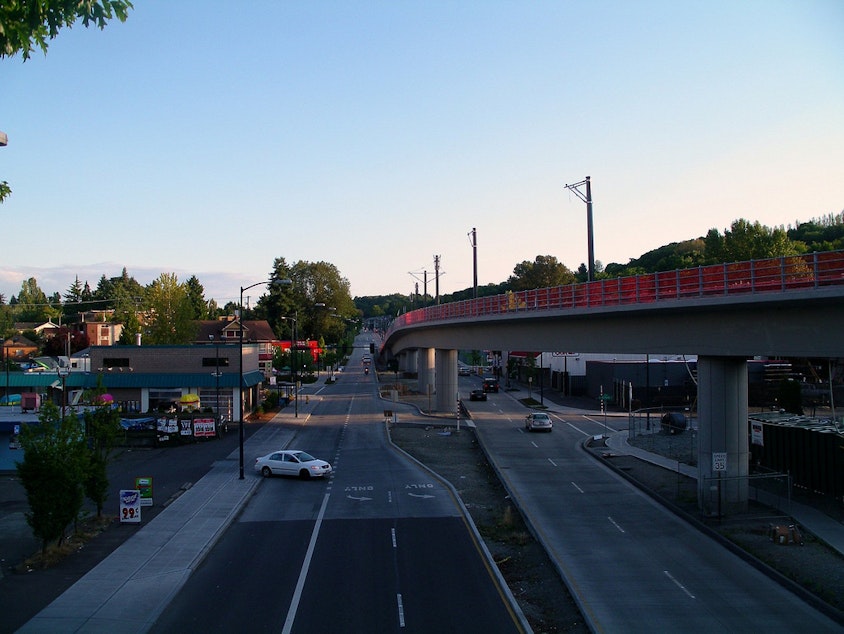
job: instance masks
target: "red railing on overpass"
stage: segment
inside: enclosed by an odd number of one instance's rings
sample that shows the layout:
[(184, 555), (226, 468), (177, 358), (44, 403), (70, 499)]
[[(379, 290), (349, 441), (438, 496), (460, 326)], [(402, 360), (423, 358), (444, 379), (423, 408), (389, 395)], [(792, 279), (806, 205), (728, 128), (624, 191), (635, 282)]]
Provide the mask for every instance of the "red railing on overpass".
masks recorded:
[(635, 304), (643, 304), (701, 297), (726, 296), (804, 290), (828, 286), (844, 286), (844, 250), (723, 264), (648, 274), (531, 290), (455, 302), (414, 310), (396, 318), (390, 327), (390, 331), (406, 326), (454, 318), (471, 318), (505, 313), (565, 309), (582, 309)]

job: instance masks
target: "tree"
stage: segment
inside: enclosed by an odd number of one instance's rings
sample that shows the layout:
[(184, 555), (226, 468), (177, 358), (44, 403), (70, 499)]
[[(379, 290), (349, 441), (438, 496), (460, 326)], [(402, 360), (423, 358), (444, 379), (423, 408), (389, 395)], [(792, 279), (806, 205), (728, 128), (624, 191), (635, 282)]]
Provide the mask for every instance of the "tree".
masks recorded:
[(189, 300), (193, 310), (193, 319), (198, 320), (203, 320), (208, 318), (209, 314), (209, 306), (204, 297), (204, 289), (198, 278), (194, 275), (186, 281), (185, 286)]
[(147, 333), (150, 344), (184, 344), (193, 342), (196, 336), (196, 325), (193, 319), (193, 307), (185, 285), (178, 282), (178, 277), (173, 273), (168, 274), (163, 273), (150, 284), (147, 290), (147, 301), (149, 312), (149, 319)]
[(109, 404), (103, 403), (97, 398), (105, 392), (99, 376), (97, 387), (91, 395), (96, 406), (94, 410), (86, 411), (84, 415), (85, 425), (88, 442), (89, 459), (84, 484), (85, 495), (97, 506), (97, 517), (101, 516), (103, 507), (107, 496), (109, 481), (107, 475), (107, 467), (109, 462), (110, 454), (116, 443), (121, 431), (119, 412)]
[(799, 251), (795, 243), (790, 240), (784, 228), (769, 228), (762, 225), (757, 221), (752, 223), (744, 219), (738, 219), (733, 222), (729, 230), (725, 230), (723, 236), (714, 228), (710, 230), (704, 240), (705, 244), (705, 258), (707, 263), (713, 264), (737, 262), (758, 259), (797, 255)]
[(43, 554), (51, 541), (63, 541), (65, 529), (76, 520), (84, 500), (83, 483), (87, 467), (87, 453), (84, 436), (81, 432), (78, 419), (74, 411), (61, 418), (57, 405), (47, 402), (42, 406), (38, 425), (25, 425), (21, 427), (20, 442), (25, 454), (23, 460), (17, 463), (18, 475), (26, 491), (30, 510), (25, 516), (35, 536), (41, 540)]
[(129, 9), (134, 8), (130, 0), (87, 0), (83, 2), (78, 0), (8, 0), (0, 4), (0, 57), (10, 57), (20, 52), (25, 61), (37, 45), (46, 55), (49, 39), (55, 38), (60, 29), (71, 26), (79, 20), (86, 27), (92, 24), (103, 30), (109, 20), (116, 18), (122, 22), (127, 19)]
[(21, 289), (18, 295), (16, 311), (18, 320), (26, 322), (42, 322), (47, 320), (49, 312), (48, 309), (48, 300), (46, 294), (39, 288), (36, 278), (32, 277), (22, 282)]
[(558, 262), (555, 256), (545, 255), (547, 256), (536, 256), (534, 262), (524, 261), (515, 266), (513, 274), (508, 281), (513, 291), (518, 291), (558, 286), (573, 283), (576, 276), (563, 264)]

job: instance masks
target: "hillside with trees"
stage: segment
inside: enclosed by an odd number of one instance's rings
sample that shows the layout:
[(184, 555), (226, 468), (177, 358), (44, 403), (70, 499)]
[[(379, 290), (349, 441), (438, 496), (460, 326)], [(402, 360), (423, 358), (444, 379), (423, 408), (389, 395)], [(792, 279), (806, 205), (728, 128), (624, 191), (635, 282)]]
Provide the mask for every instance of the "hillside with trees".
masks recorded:
[[(793, 227), (770, 227), (744, 219), (735, 220), (730, 227), (722, 232), (713, 227), (705, 236), (669, 244), (650, 251), (623, 264), (611, 263), (605, 266), (596, 261), (596, 280), (689, 268), (706, 265), (844, 249), (844, 212), (805, 222), (796, 222)], [(533, 262), (527, 261), (516, 264), (510, 277), (499, 284), (489, 284), (478, 288), (478, 297), (586, 281), (588, 267), (582, 262), (576, 272), (572, 272), (553, 255), (538, 255)], [(436, 298), (411, 297), (399, 295), (356, 298), (355, 302), (365, 318), (396, 315), (406, 311), (435, 303)], [(440, 304), (473, 298), (473, 289), (469, 288), (440, 297)]]

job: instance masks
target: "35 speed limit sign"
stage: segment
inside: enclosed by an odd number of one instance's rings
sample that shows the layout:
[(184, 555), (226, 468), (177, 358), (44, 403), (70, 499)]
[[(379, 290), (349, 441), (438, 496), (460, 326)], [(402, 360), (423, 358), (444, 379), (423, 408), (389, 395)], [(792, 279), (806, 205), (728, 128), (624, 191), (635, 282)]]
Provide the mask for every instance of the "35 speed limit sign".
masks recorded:
[(714, 452), (712, 455), (712, 470), (716, 472), (727, 471), (727, 452)]

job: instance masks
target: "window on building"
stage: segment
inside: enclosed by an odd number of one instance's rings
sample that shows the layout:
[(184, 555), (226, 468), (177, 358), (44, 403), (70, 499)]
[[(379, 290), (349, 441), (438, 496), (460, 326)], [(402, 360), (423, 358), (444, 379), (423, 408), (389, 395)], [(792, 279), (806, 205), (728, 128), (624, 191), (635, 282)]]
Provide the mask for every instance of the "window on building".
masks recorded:
[(130, 367), (130, 362), (129, 358), (103, 358), (103, 366), (112, 368), (117, 367)]
[(202, 357), (202, 367), (217, 367), (217, 363), (219, 360), (219, 367), (229, 367), (229, 359), (226, 357), (218, 357)]

